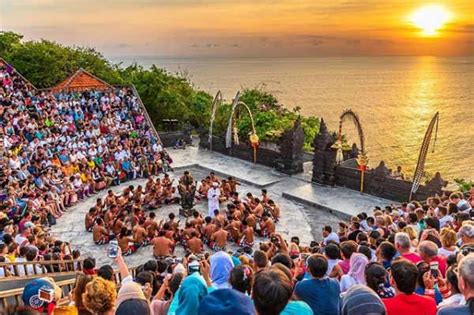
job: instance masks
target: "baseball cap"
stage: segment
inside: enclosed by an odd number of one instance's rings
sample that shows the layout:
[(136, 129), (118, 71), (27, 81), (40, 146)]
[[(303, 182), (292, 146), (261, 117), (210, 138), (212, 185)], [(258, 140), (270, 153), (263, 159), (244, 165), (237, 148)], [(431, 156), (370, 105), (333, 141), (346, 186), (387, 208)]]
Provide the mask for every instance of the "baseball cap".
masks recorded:
[(38, 278), (40, 279), (35, 279), (27, 283), (23, 291), (22, 298), (24, 305), (32, 308), (36, 310), (44, 310), (48, 308), (49, 304), (53, 304), (42, 300), (39, 297), (39, 290), (42, 289), (54, 291), (54, 302), (60, 299), (62, 294), (62, 290), (57, 286), (51, 278)]

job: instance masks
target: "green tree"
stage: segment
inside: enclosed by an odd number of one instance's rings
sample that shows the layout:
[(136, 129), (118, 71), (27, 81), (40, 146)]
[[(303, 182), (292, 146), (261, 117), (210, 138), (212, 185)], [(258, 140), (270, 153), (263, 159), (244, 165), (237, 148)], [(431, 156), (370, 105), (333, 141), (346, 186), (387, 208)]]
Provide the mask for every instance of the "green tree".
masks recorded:
[(22, 35), (9, 31), (1, 31), (0, 34), (0, 57), (7, 59), (8, 59), (10, 53), (16, 49), (20, 44), (21, 46), (21, 40), (23, 37)]

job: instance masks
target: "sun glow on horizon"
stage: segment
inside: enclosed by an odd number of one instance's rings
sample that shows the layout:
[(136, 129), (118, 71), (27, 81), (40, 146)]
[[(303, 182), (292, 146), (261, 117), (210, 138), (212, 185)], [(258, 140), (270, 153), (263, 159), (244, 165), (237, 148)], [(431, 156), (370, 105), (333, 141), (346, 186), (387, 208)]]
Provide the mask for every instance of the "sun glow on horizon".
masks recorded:
[(439, 30), (448, 22), (451, 20), (452, 16), (451, 12), (447, 10), (444, 6), (434, 4), (430, 5), (423, 6), (415, 10), (409, 17), (409, 21), (418, 28), (422, 31), (422, 35), (428, 37), (437, 35)]

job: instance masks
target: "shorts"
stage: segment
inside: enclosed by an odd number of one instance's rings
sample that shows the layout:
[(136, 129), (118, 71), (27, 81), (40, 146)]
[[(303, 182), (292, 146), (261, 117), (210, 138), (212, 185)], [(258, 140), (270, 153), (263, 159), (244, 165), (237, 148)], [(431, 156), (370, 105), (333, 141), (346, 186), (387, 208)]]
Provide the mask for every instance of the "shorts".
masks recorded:
[(151, 240), (150, 238), (146, 238), (140, 243), (140, 247), (142, 247), (150, 245)]
[(240, 240), (241, 241), (237, 244), (241, 247), (244, 248), (248, 247), (252, 247), (254, 246), (254, 242), (247, 242), (245, 236)]
[(220, 251), (224, 251), (226, 250), (226, 246), (221, 247), (214, 243), (212, 246), (212, 249), (217, 252)]
[(128, 256), (134, 253), (135, 251), (136, 253), (137, 247), (136, 249), (135, 245), (130, 245), (128, 249), (125, 253), (121, 254), (124, 256)]
[(95, 241), (95, 244), (98, 245), (103, 245), (109, 243), (110, 238), (108, 237), (110, 236), (105, 236), (101, 237), (98, 241)]

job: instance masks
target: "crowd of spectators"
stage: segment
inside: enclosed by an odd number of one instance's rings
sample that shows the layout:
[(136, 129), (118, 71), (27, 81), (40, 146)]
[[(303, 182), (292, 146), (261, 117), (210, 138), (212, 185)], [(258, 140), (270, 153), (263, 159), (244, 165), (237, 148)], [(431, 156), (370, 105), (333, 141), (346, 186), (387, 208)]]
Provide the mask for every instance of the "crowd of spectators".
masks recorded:
[[(15, 262), (45, 260), (57, 260), (78, 258), (80, 253), (72, 251), (69, 244), (56, 239), (49, 233), (49, 229), (64, 212), (81, 200), (101, 190), (128, 180), (155, 175), (168, 168), (171, 161), (147, 123), (137, 97), (130, 88), (112, 88), (106, 91), (62, 92), (56, 94), (37, 90), (9, 65), (0, 61), (0, 253), (0, 262)], [(11, 270), (0, 267), (0, 276), (11, 275), (23, 275), (25, 271)], [(45, 270), (38, 267), (39, 273)]]
[[(373, 214), (361, 213), (336, 227), (325, 226), (322, 231), (322, 241), (301, 245), (297, 235), (288, 240), (274, 230), (279, 215), (271, 205), (267, 192), (262, 192), (262, 197), (247, 196), (247, 205), (239, 210), (236, 189), (231, 189), (226, 197), (223, 184), (212, 178), (205, 182), (208, 190), (220, 187), (228, 205), (225, 209), (216, 209), (209, 222), (198, 213), (181, 227), (173, 216), (164, 224), (158, 224), (150, 211), (145, 219), (142, 204), (136, 204), (138, 216), (134, 219), (137, 188), (128, 186), (120, 196), (110, 196), (111, 204), (105, 202), (107, 210), (122, 203), (131, 206), (126, 212), (132, 226), (141, 219), (153, 224), (154, 258), (139, 266), (135, 277), (131, 276), (122, 255), (134, 251), (124, 245), (135, 242), (132, 233), (142, 233), (145, 242), (150, 230), (130, 230), (124, 225), (115, 234), (124, 240), (119, 245), (116, 261), (122, 281), (115, 282), (114, 270), (110, 264), (96, 268), (94, 259), (86, 259), (78, 275), (67, 306), (63, 306), (61, 291), (51, 278), (32, 279), (25, 287), (22, 298), (24, 305), (16, 312), (33, 313), (108, 314), (257, 314), (261, 315), (286, 314), (427, 314), (474, 314), (474, 188), (467, 196), (457, 191), (447, 196), (429, 198), (425, 203), (413, 202), (373, 209)], [(80, 254), (71, 250), (70, 245), (50, 236), (47, 230), (70, 206), (102, 189), (139, 177), (150, 177), (150, 191), (160, 185), (152, 177), (167, 168), (170, 160), (146, 123), (135, 95), (127, 88), (104, 91), (71, 92), (54, 95), (45, 91), (37, 91), (7, 65), (0, 65), (0, 131), (2, 135), (2, 156), (0, 162), (1, 209), (0, 214), (0, 261), (76, 258)], [(241, 248), (230, 252), (223, 244), (209, 245), (213, 252), (197, 251), (188, 243), (192, 239), (214, 242), (232, 240)], [(85, 228), (98, 231), (107, 217), (96, 216), (105, 208), (99, 203), (96, 209), (91, 209), (91, 225)], [(268, 238), (256, 247), (250, 240), (249, 215), (260, 237)], [(179, 242), (189, 250), (184, 257), (173, 256), (177, 230), (181, 232)], [(193, 231), (195, 225), (216, 226), (208, 240), (200, 230)], [(154, 198), (147, 205), (174, 200), (151, 194)], [(94, 240), (98, 244), (109, 241), (101, 238), (107, 233)], [(243, 214), (239, 227), (232, 223)], [(183, 239), (183, 232), (189, 228), (189, 235)], [(109, 219), (109, 224), (117, 220), (118, 215)], [(200, 199), (210, 195), (200, 191)], [(12, 271), (3, 268), (4, 275)], [(146, 194), (139, 193), (140, 201)], [(169, 252), (160, 252), (165, 246)], [(235, 237), (223, 227), (235, 233)]]
[[(326, 225), (322, 230), (322, 241), (305, 245), (300, 243), (297, 235), (288, 240), (276, 233), (269, 234), (269, 240), (260, 243), (257, 250), (242, 248), (232, 251), (208, 251), (197, 254), (190, 251), (183, 257), (155, 257), (138, 267), (136, 276), (132, 278), (122, 257), (121, 248), (115, 262), (123, 279), (121, 283), (114, 283), (114, 272), (110, 264), (97, 269), (93, 268), (78, 276), (68, 309), (78, 310), (80, 314), (126, 314), (132, 312), (143, 314), (209, 314), (215, 312), (221, 314), (353, 314), (425, 314), (456, 315), (473, 314), (474, 309), (474, 200), (471, 196), (456, 192), (448, 196), (430, 198), (423, 204), (414, 201), (395, 207), (375, 208), (371, 217), (362, 212), (347, 222), (340, 222), (338, 230)], [(29, 296), (23, 296), (27, 305)], [(39, 308), (48, 306), (47, 302)]]

